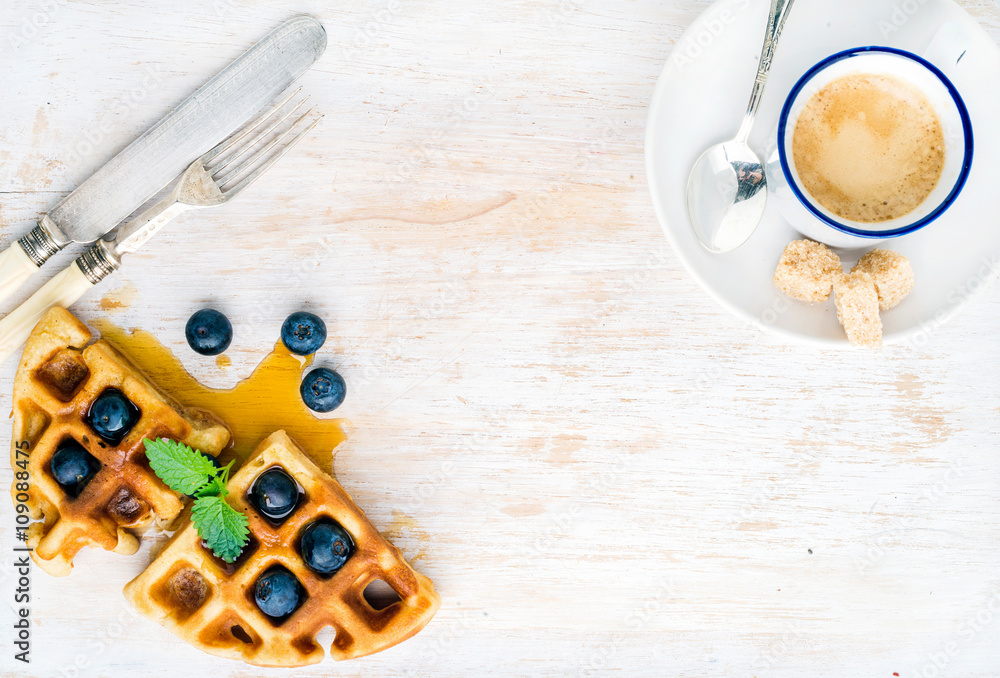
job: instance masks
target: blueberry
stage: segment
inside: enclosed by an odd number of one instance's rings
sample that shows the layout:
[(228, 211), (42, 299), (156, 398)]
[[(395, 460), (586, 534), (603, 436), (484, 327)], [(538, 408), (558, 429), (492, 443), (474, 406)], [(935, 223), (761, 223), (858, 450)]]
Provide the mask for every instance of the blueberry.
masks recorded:
[(267, 571), (257, 580), (254, 593), (255, 601), (258, 607), (264, 614), (273, 619), (282, 621), (289, 616), (298, 608), (305, 597), (304, 591), (295, 576), (284, 567), (278, 566)]
[(299, 493), (297, 485), (290, 475), (280, 468), (273, 468), (266, 471), (257, 478), (250, 490), (250, 501), (260, 513), (271, 520), (278, 521), (285, 519), (294, 511), (299, 499)]
[(309, 525), (303, 532), (300, 543), (301, 554), (306, 565), (312, 570), (320, 574), (329, 576), (337, 572), (346, 562), (354, 551), (354, 545), (352, 539), (345, 529), (337, 523), (329, 519), (321, 519)]
[(86, 419), (89, 426), (105, 441), (113, 445), (118, 445), (127, 435), (138, 421), (141, 415), (140, 411), (128, 398), (124, 393), (117, 389), (109, 388), (102, 392), (92, 405)]
[(57, 483), (72, 497), (77, 497), (90, 480), (101, 467), (101, 463), (75, 440), (70, 440), (60, 446), (50, 461), (50, 470)]
[(193, 314), (187, 322), (185, 330), (187, 340), (192, 349), (201, 355), (214, 356), (222, 353), (230, 346), (233, 335), (232, 325), (226, 316), (213, 309), (202, 309)]
[(346, 395), (346, 385), (342, 377), (336, 372), (326, 368), (317, 368), (308, 373), (301, 384), (300, 391), (304, 403), (311, 409), (318, 412), (329, 412), (334, 410), (342, 404)]
[(300, 355), (309, 355), (315, 353), (324, 344), (327, 334), (326, 326), (323, 320), (314, 314), (306, 312), (297, 312), (290, 315), (284, 322), (281, 329), (281, 340), (291, 352)]

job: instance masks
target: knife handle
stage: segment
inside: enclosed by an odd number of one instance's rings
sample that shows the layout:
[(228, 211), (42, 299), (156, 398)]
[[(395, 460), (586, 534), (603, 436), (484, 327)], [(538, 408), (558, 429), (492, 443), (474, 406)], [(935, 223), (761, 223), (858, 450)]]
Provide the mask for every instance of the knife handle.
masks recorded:
[(39, 270), (39, 266), (32, 260), (26, 252), (21, 242), (17, 242), (0, 254), (0, 302), (6, 300), (30, 278), (33, 274)]
[(37, 323), (52, 306), (68, 307), (90, 290), (94, 285), (81, 268), (78, 259), (53, 278), (28, 299), (0, 321), (0, 363), (5, 362), (26, 340)]

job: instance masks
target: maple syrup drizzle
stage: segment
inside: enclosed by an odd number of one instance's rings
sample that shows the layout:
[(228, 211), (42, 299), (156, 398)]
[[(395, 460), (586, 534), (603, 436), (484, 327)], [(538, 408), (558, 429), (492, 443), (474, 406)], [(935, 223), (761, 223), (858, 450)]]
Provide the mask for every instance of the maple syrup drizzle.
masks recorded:
[(302, 376), (312, 362), (312, 356), (303, 358), (290, 353), (280, 340), (276, 342), (274, 350), (260, 362), (251, 375), (230, 389), (215, 389), (203, 385), (188, 373), (174, 354), (150, 333), (139, 329), (128, 332), (102, 318), (94, 322), (102, 337), (132, 361), (156, 386), (183, 406), (205, 410), (217, 415), (229, 428), (233, 437), (226, 450), (219, 457), (223, 464), (234, 458), (241, 464), (262, 440), (275, 431), (282, 429), (306, 451), (307, 455), (323, 470), (331, 474), (334, 449), (346, 439), (343, 419), (321, 419), (305, 406), (299, 392)]

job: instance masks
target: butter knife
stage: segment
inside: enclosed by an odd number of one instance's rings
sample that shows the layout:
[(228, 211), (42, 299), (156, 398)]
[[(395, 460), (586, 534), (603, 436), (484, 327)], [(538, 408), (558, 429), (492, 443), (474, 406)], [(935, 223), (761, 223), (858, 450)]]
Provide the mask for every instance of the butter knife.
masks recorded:
[(326, 49), (326, 32), (314, 17), (298, 15), (274, 29), (235, 61), (220, 72), (96, 172), (47, 214), (43, 215), (34, 229), (0, 254), (0, 302), (7, 298), (30, 278), (48, 258), (71, 243), (93, 243), (116, 227), (120, 222), (174, 179), (197, 157), (236, 130), (308, 70)]

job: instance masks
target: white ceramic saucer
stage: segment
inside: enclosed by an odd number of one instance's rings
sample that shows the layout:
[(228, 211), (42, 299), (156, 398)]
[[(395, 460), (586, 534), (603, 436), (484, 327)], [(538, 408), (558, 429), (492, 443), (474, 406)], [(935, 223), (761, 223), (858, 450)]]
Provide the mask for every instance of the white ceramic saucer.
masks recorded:
[[(946, 73), (964, 98), (972, 120), (975, 148), (971, 175), (960, 197), (943, 216), (918, 232), (877, 244), (910, 257), (917, 281), (913, 292), (899, 306), (882, 314), (885, 343), (908, 341), (919, 345), (1000, 273), (1000, 185), (992, 179), (1000, 148), (1000, 49), (968, 14), (950, 0), (837, 0), (797, 0), (785, 26), (750, 143), (763, 160), (784, 99), (801, 75), (826, 56), (856, 46), (883, 45), (911, 51), (928, 59)], [(677, 43), (655, 89), (649, 115), (646, 142), (647, 175), (657, 215), (668, 239), (689, 270), (714, 298), (744, 320), (785, 337), (833, 347), (848, 347), (831, 302), (813, 305), (788, 298), (776, 290), (770, 280), (785, 244), (801, 236), (779, 216), (771, 200), (759, 227), (748, 242), (729, 254), (711, 254), (698, 243), (686, 214), (685, 191), (688, 174), (700, 152), (734, 135), (743, 114), (755, 73), (769, 3), (765, 0), (719, 0), (694, 22)], [(960, 49), (937, 49), (943, 26), (947, 35), (961, 35)], [(849, 268), (865, 250), (837, 251)]]

